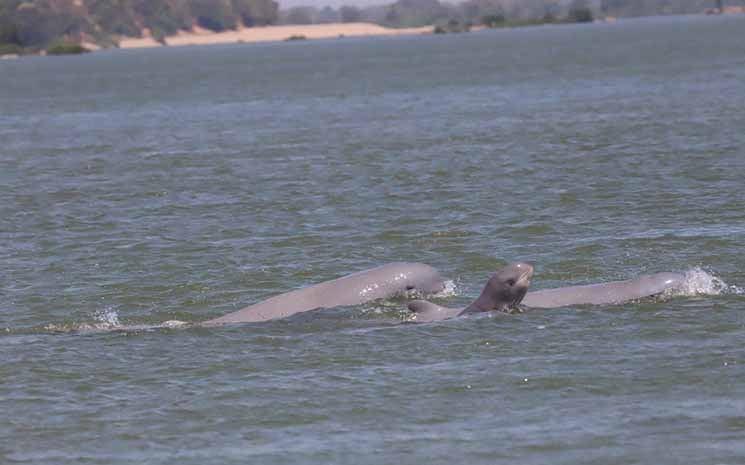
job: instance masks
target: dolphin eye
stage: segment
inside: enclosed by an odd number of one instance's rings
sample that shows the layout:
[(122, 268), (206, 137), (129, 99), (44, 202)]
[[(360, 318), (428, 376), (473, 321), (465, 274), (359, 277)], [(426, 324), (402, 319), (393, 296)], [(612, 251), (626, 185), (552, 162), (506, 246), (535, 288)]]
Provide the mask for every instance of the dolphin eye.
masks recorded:
[(509, 279), (508, 281), (507, 279), (507, 284), (510, 286), (514, 286), (515, 284), (515, 280), (513, 279)]

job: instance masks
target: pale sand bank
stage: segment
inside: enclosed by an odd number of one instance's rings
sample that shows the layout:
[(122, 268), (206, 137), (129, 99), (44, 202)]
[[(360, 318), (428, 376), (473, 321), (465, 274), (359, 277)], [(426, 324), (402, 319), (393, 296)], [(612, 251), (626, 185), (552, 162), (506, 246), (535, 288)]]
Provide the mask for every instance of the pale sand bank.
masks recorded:
[[(282, 41), (294, 36), (302, 36), (308, 39), (337, 38), (341, 36), (350, 37), (407, 35), (432, 33), (433, 28), (429, 26), (414, 28), (392, 29), (369, 23), (334, 23), (330, 24), (270, 26), (262, 27), (242, 28), (217, 33), (198, 28), (190, 32), (183, 31), (176, 35), (167, 37), (166, 44), (170, 46), (220, 44), (246, 42)], [(151, 38), (125, 38), (119, 41), (119, 48), (134, 48), (155, 47), (163, 45)]]

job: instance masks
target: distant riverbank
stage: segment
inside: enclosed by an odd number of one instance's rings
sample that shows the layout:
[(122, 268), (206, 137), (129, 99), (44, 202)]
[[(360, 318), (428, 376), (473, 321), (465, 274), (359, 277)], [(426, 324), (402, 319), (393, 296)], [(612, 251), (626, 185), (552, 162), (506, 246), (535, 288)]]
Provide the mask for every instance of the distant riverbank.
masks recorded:
[(344, 37), (387, 36), (428, 34), (433, 33), (433, 26), (393, 29), (370, 23), (330, 23), (332, 24), (293, 25), (254, 27), (249, 28), (245, 27), (221, 32), (214, 32), (200, 28), (196, 28), (192, 31), (182, 31), (175, 35), (166, 37), (163, 44), (151, 37), (121, 39), (119, 43), (119, 48), (141, 48), (162, 46), (201, 45), (252, 42), (261, 42), (306, 39), (319, 39)]

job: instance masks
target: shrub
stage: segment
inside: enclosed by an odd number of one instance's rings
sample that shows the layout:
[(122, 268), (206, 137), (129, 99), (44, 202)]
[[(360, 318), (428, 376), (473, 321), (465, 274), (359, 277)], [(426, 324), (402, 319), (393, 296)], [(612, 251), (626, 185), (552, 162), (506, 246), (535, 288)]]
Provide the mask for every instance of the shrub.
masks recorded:
[(341, 21), (345, 23), (355, 22), (359, 22), (362, 17), (361, 11), (359, 8), (352, 6), (345, 6), (340, 7), (339, 12)]
[(79, 44), (66, 42), (56, 42), (49, 46), (46, 51), (48, 55), (59, 55), (76, 54), (80, 54), (90, 52), (90, 50), (86, 48)]
[(505, 25), (506, 19), (504, 15), (500, 14), (492, 14), (490, 15), (486, 15), (481, 18), (481, 23), (486, 26), (492, 28), (500, 27)]
[(23, 49), (18, 44), (10, 43), (0, 43), (0, 55), (18, 55), (22, 53)]
[(568, 21), (581, 23), (584, 22), (592, 22), (594, 18), (592, 12), (589, 8), (585, 7), (577, 7), (569, 10), (568, 17), (567, 16)]

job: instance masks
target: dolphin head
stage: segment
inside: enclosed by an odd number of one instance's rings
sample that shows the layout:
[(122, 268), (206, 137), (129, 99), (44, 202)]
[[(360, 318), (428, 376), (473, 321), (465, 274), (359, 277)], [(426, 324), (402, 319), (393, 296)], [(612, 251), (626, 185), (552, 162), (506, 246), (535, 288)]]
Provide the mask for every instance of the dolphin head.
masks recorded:
[(516, 308), (525, 296), (528, 290), (533, 273), (533, 267), (527, 263), (517, 262), (508, 265), (498, 270), (491, 276), (478, 299), (463, 311), (463, 313), (469, 313), (491, 311), (509, 311)]
[(407, 281), (406, 290), (415, 290), (426, 295), (435, 294), (441, 292), (445, 289), (445, 280), (436, 269), (430, 266), (422, 264), (411, 264), (407, 274)]

